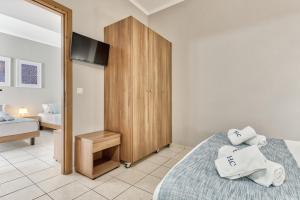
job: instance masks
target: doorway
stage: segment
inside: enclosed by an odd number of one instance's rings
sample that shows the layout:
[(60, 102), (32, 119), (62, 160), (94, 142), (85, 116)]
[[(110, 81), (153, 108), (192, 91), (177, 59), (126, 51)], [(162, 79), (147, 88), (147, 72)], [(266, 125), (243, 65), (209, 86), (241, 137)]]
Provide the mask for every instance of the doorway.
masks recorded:
[(72, 31), (72, 10), (52, 0), (27, 0), (29, 2), (42, 7), (58, 14), (61, 15), (62, 23), (62, 49), (63, 54), (62, 58), (63, 62), (63, 96), (62, 119), (62, 130), (64, 134), (63, 139), (63, 160), (61, 164), (62, 174), (71, 174), (73, 166), (73, 146), (72, 123), (72, 64), (70, 56), (70, 50)]

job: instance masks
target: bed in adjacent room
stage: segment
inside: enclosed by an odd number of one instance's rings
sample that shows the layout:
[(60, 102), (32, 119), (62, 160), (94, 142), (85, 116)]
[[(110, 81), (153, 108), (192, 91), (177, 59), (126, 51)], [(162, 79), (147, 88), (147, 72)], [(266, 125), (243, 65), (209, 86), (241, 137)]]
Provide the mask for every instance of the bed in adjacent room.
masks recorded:
[(53, 114), (45, 113), (42, 113), (38, 114), (38, 115), (40, 119), (40, 126), (46, 128), (57, 130), (61, 129), (61, 114)]
[(4, 121), (0, 122), (0, 143), (16, 141), (18, 140), (31, 139), (30, 143), (32, 144), (30, 145), (34, 145), (35, 141), (35, 137), (39, 137), (40, 134), (39, 129), (39, 123), (37, 120), (24, 118), (19, 118), (12, 120), (8, 121)]
[(57, 130), (61, 129), (62, 120), (62, 116), (59, 110), (60, 110), (58, 105), (56, 104), (43, 104), (42, 107), (43, 109), (43, 113), (39, 113), (38, 115), (40, 119), (40, 124), (41, 128), (45, 128)]
[(156, 188), (153, 199), (156, 200), (209, 200), (238, 200), (242, 199), (253, 200), (259, 199), (268, 200), (300, 200), (300, 142), (279, 140), (280, 139), (267, 139), (268, 144), (260, 149), (263, 154), (270, 160), (278, 162), (284, 166), (286, 175), (286, 179), (285, 183), (278, 187), (265, 187), (257, 184), (245, 177), (234, 180), (225, 179), (220, 177), (215, 167), (214, 162), (217, 158), (218, 150), (222, 145), (231, 145), (225, 134), (216, 134), (197, 146), (179, 162), (172, 168)]

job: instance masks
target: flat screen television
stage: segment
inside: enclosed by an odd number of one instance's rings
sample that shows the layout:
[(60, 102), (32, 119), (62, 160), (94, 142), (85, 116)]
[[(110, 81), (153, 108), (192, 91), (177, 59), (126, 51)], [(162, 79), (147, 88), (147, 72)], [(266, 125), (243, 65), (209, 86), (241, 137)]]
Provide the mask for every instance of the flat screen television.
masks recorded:
[(71, 55), (72, 60), (77, 60), (81, 61), (95, 64), (104, 65), (104, 66), (108, 64), (109, 51), (110, 45), (90, 38), (77, 33), (73, 32), (72, 36), (72, 40)]

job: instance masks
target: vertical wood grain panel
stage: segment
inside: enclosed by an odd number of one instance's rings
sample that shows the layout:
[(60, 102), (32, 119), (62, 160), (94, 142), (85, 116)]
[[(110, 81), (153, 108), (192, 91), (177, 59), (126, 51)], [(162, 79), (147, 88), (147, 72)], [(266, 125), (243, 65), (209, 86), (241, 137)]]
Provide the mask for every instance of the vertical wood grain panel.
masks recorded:
[(152, 153), (157, 149), (171, 143), (171, 83), (171, 43), (132, 17), (129, 17), (105, 28), (105, 41), (111, 45), (110, 55), (108, 65), (105, 69), (105, 129), (111, 131), (120, 132), (122, 136), (121, 149), (121, 160), (132, 163), (137, 161)]
[(149, 83), (149, 87), (151, 91), (149, 97), (149, 130), (154, 137), (155, 145), (154, 149), (158, 149), (159, 147), (160, 134), (162, 133), (162, 119), (163, 115), (162, 110), (162, 97), (161, 93), (162, 79), (162, 74), (161, 72), (162, 68), (160, 60), (161, 56), (160, 39), (159, 35), (150, 29), (149, 30)]
[(129, 162), (132, 162), (132, 112), (132, 61), (131, 57), (132, 33), (132, 18), (126, 18), (126, 19), (109, 26), (105, 28), (105, 42), (111, 45), (108, 64), (105, 68), (104, 83), (105, 86), (104, 95), (105, 108), (104, 113), (104, 129), (121, 133), (121, 160)]
[(149, 93), (149, 89), (148, 62), (148, 28), (137, 20), (133, 19), (132, 24), (133, 31), (132, 32), (132, 50), (133, 82), (133, 139), (133, 160), (136, 161), (153, 152), (153, 143), (154, 139), (152, 135), (149, 131), (149, 115), (148, 111), (149, 101), (148, 97)]
[(162, 89), (161, 87), (162, 95), (162, 111), (163, 115), (162, 122), (162, 133), (158, 136), (160, 136), (159, 142), (160, 140), (160, 148), (169, 144), (171, 144), (172, 140), (172, 44), (168, 41), (164, 39), (162, 39), (160, 45), (162, 49), (161, 54), (161, 64), (162, 70), (161, 68), (162, 78)]

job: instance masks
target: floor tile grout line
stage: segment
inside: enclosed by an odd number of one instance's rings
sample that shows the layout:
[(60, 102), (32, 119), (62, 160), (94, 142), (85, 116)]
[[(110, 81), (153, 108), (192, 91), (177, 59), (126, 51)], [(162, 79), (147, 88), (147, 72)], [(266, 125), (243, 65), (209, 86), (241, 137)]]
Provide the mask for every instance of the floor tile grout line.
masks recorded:
[[(19, 169), (12, 163), (8, 160), (6, 161), (9, 162), (12, 166), (16, 168), (16, 170), (18, 170), (21, 174), (25, 175), (23, 177), (19, 177), (21, 178), (25, 177), (30, 180), (33, 184), (29, 186), (27, 186), (23, 188), (17, 190), (8, 194), (7, 194), (3, 196), (7, 196), (8, 195), (24, 189), (28, 187), (30, 187), (34, 185), (35, 186), (41, 190), (44, 194), (47, 194), (47, 192), (45, 192), (41, 187), (40, 189), (39, 185), (29, 178), (31, 177), (27, 176), (31, 174), (29, 174), (27, 175)], [(43, 170), (49, 169), (47, 168)]]
[[(17, 192), (27, 188), (35, 185), (34, 183), (31, 185), (29, 185), (22, 188), (20, 188), (12, 192), (10, 192), (4, 195), (0, 196), (0, 198), (2, 198), (9, 195)], [(23, 178), (25, 177), (21, 177), (19, 178)], [(26, 178), (27, 178), (27, 177), (26, 176)]]
[[(118, 175), (112, 177), (126, 184), (130, 185), (130, 187), (125, 190), (118, 195), (114, 198), (112, 199), (115, 199), (122, 194), (131, 188), (134, 187), (143, 191), (151, 195), (154, 195), (148, 191), (144, 190), (144, 189), (137, 186), (136, 184), (146, 177), (148, 176), (152, 176), (161, 180), (161, 178), (157, 177), (156, 177), (150, 174), (153, 172), (160, 167), (164, 165), (158, 165), (157, 163), (158, 167), (157, 169), (156, 167), (156, 169), (149, 173), (143, 172), (145, 174), (145, 176), (144, 176), (136, 182), (133, 184), (127, 182), (117, 177), (123, 173), (123, 172)], [(101, 194), (94, 190), (95, 188), (91, 190), (102, 196)], [(141, 171), (133, 168), (132, 169), (136, 170), (140, 172), (141, 172), (143, 171)]]
[[(26, 186), (17, 190), (14, 191), (6, 194), (6, 195), (1, 196), (1, 198), (8, 195), (24, 189), (28, 187), (30, 187), (36, 184), (32, 181), (32, 180), (27, 177), (25, 173), (24, 173), (11, 163), (7, 160), (6, 161), (8, 162), (14, 167), (22, 174), (25, 176), (19, 177), (19, 179), (26, 177), (25, 178), (29, 179), (29, 180), (32, 184), (33, 185)], [(12, 181), (9, 181), (5, 183), (11, 182)], [(17, 180), (16, 178), (15, 180)]]
[[(50, 166), (52, 166), (50, 164), (41, 159), (37, 156), (29, 152), (26, 152), (30, 154), (34, 157), (36, 158), (34, 159), (37, 159), (46, 164)], [(26, 151), (26, 150), (25, 149), (25, 151)]]
[[(72, 184), (76, 182), (82, 185), (88, 189), (88, 191), (83, 193), (87, 193), (87, 192), (91, 191), (91, 189), (87, 187), (82, 184), (77, 180), (75, 180), (71, 182), (58, 188), (47, 193), (45, 194), (49, 194), (47, 195), (51, 197), (50, 194), (51, 193), (62, 188)], [(71, 199), (75, 199), (79, 197), (80, 196), (82, 195), (80, 195)], [(51, 199), (53, 199), (52, 197)]]
[(134, 186), (132, 184), (131, 186), (119, 194), (115, 197), (114, 196), (113, 200), (115, 199), (127, 191)]
[(47, 196), (52, 200), (54, 199), (52, 198), (46, 193), (42, 195), (33, 199), (34, 200), (38, 199), (39, 198), (45, 196)]
[[(25, 152), (34, 157), (31, 159), (26, 160), (15, 163), (8, 162), (13, 165), (18, 163), (25, 162), (30, 160), (34, 160), (35, 159), (40, 161), (44, 163), (45, 164), (46, 164), (51, 167), (53, 165), (51, 165), (47, 162), (39, 158), (39, 156), (36, 156), (36, 155), (32, 153), (27, 150), (24, 150)], [(10, 161), (8, 159), (2, 156), (1, 157), (4, 158), (6, 161)], [(18, 156), (14, 158), (20, 157)]]
[[(104, 184), (114, 178), (114, 177), (111, 176), (110, 179), (109, 179), (98, 185), (92, 188), (90, 188), (84, 184), (79, 180), (78, 181), (80, 184), (92, 190)], [(82, 174), (81, 176), (83, 176)], [(95, 178), (95, 180), (96, 180), (96, 179)]]
[(50, 166), (48, 167), (37, 171), (27, 174), (27, 176), (31, 175), (42, 172), (42, 171), (47, 170), (51, 168), (56, 168), (54, 166)]
[(48, 192), (47, 192), (43, 190), (45, 193), (49, 194), (55, 191), (64, 187), (73, 183), (77, 181), (78, 180), (74, 180), (70, 182), (59, 187)]
[[(5, 160), (11, 165), (22, 174), (25, 176), (19, 178), (27, 177), (25, 178), (29, 179), (30, 182), (32, 182), (32, 185), (28, 186), (25, 187), (14, 191), (14, 192), (9, 193), (3, 196), (1, 197), (3, 197), (16, 192), (24, 189), (28, 187), (30, 187), (34, 185), (38, 188), (43, 192), (45, 193), (43, 194), (49, 194), (51, 192), (56, 191), (54, 190), (47, 193), (48, 192), (44, 191), (40, 186), (39, 188), (39, 185), (29, 178), (28, 175), (31, 175), (29, 174), (27, 175), (19, 169), (12, 163), (8, 160), (2, 156), (3, 159)], [(69, 185), (67, 184), (66, 184), (58, 188), (55, 189), (58, 189), (64, 186)], [(75, 180), (69, 183), (70, 185), (71, 183), (77, 181)], [(50, 168), (50, 167), (42, 170), (39, 171), (42, 171)], [(50, 196), (51, 200), (52, 199), (50, 195), (47, 196)], [(34, 155), (33, 155), (34, 157), (36, 156)], [(59, 176), (58, 174), (57, 176)], [(8, 182), (10, 182), (9, 180)]]
[[(153, 177), (161, 180), (161, 177), (158, 177), (154, 175), (152, 175), (152, 173), (161, 167), (163, 167), (161, 166), (171, 169), (168, 167), (164, 166), (165, 163), (172, 159), (171, 157), (166, 157), (169, 159), (165, 162), (161, 164), (159, 164), (149, 161), (150, 162), (153, 164), (155, 164), (159, 166), (153, 170), (149, 172), (145, 172), (137, 169), (134, 169), (134, 165), (132, 169), (140, 172), (146, 174), (143, 177), (133, 184), (127, 182), (117, 177), (120, 175), (125, 172), (123, 172), (118, 175), (114, 176), (114, 178), (118, 179), (118, 180), (130, 185), (131, 185), (130, 187), (122, 192), (117, 196), (114, 198), (112, 199), (115, 199), (122, 194), (131, 188), (134, 187), (143, 191), (151, 195), (154, 195), (148, 191), (145, 190), (136, 185), (139, 182), (143, 179), (148, 176), (152, 176)], [(182, 151), (177, 153), (175, 152), (177, 154), (181, 153), (183, 150)], [(99, 194), (96, 190), (95, 192), (98, 194)], [(166, 156), (163, 156), (161, 157), (165, 157)], [(159, 155), (159, 154), (160, 153), (156, 154)], [(94, 191), (93, 188), (92, 190)], [(145, 159), (144, 161), (146, 161)]]
[[(36, 188), (37, 187), (43, 192), (46, 194), (48, 194), (53, 191), (48, 192), (47, 192), (37, 184), (50, 179), (52, 178), (46, 179), (44, 180), (37, 183), (36, 183), (28, 177), (26, 178), (30, 179), (34, 184), (35, 186), (36, 184)], [(56, 189), (58, 189), (66, 185), (69, 185), (67, 184), (66, 184), (62, 186), (58, 188)], [(55, 176), (51, 178), (57, 177)], [(59, 176), (58, 174), (57, 176)], [(54, 191), (56, 190), (52, 190)], [(48, 196), (50, 196), (49, 194)]]
[(0, 184), (0, 185), (13, 181), (17, 180), (17, 179), (25, 177), (24, 175), (19, 177), (18, 177), (14, 179), (12, 179), (8, 181), (1, 183)]
[(82, 196), (91, 191), (93, 190), (89, 188), (88, 187), (89, 190), (71, 199), (76, 199)]
[[(144, 174), (144, 176), (134, 183), (132, 184), (125, 181), (117, 177), (120, 175), (126, 171), (124, 171), (117, 175), (109, 175), (111, 179), (107, 180), (93, 188), (91, 188), (82, 183), (79, 179), (74, 178), (74, 180), (55, 189), (48, 192), (46, 192), (41, 188), (39, 187), (38, 183), (40, 183), (52, 178), (53, 178), (60, 175), (59, 174), (48, 178), (43, 180), (36, 183), (32, 180), (32, 179), (28, 177), (33, 174), (38, 173), (51, 168), (56, 168), (56, 166), (49, 163), (41, 159), (34, 154), (25, 150), (28, 154), (34, 157), (33, 159), (36, 159), (50, 166), (46, 168), (29, 174), (26, 174), (20, 170), (14, 165), (17, 163), (13, 163), (9, 161), (9, 160), (2, 156), (0, 156), (4, 160), (11, 166), (22, 174), (23, 174), (23, 176), (3, 183), (6, 183), (17, 179), (27, 177), (25, 178), (29, 179), (32, 184), (33, 185), (30, 185), (15, 191), (11, 193), (13, 193), (26, 188), (34, 185), (38, 187), (44, 194), (40, 196), (35, 198), (35, 199), (45, 195), (52, 199), (50, 195), (48, 194), (50, 193), (68, 185), (77, 182), (89, 190), (76, 197), (73, 198), (79, 198), (79, 197), (91, 191), (95, 192), (101, 196), (103, 197), (103, 195), (99, 194), (95, 189), (100, 186), (104, 184), (113, 178), (114, 178), (127, 184), (131, 186), (125, 190), (115, 197), (113, 198), (115, 199), (122, 194), (130, 189), (134, 187), (143, 191), (149, 194), (153, 194), (136, 185), (139, 182), (143, 179), (148, 176), (151, 176), (161, 180), (161, 178), (154, 175), (152, 175), (152, 173), (161, 167), (171, 168), (169, 166), (165, 166), (165, 164), (174, 158), (167, 156), (162, 155), (158, 155), (168, 159), (167, 161), (159, 164), (151, 161), (149, 160), (150, 163), (157, 165), (157, 167), (151, 171), (147, 172), (137, 169), (131, 168), (133, 169), (140, 172)], [(185, 149), (178, 152), (176, 152), (172, 151), (177, 154), (177, 155), (182, 153)], [(22, 162), (33, 160), (31, 159), (27, 159), (29, 160), (19, 161)], [(11, 194), (10, 192), (9, 194), (3, 195), (5, 196)]]
[(84, 186), (89, 189), (89, 190), (71, 199), (76, 199), (88, 193), (89, 192), (94, 191), (92, 189), (79, 182), (78, 183)]
[(106, 197), (95, 190), (93, 188), (92, 192), (93, 191), (102, 197), (106, 198), (104, 199), (110, 199)]

